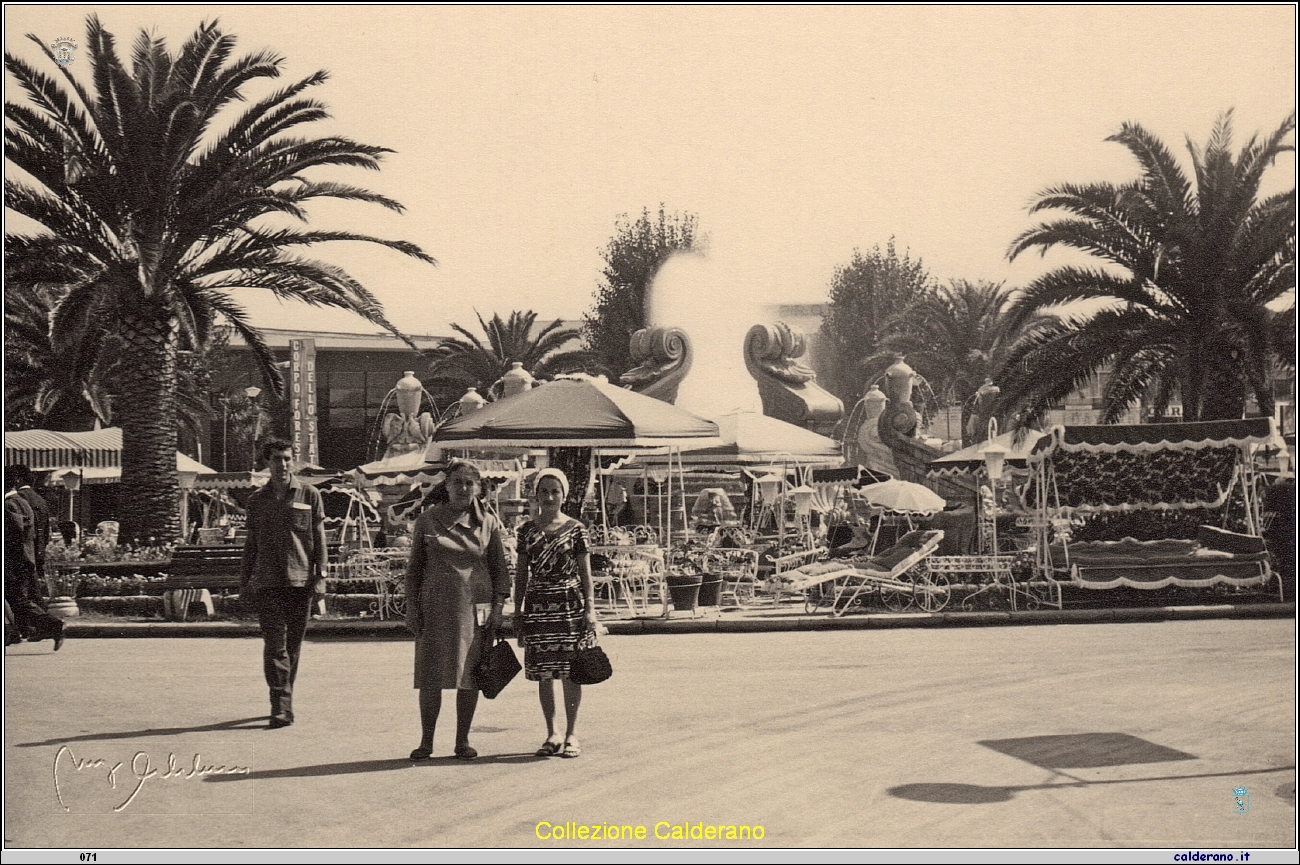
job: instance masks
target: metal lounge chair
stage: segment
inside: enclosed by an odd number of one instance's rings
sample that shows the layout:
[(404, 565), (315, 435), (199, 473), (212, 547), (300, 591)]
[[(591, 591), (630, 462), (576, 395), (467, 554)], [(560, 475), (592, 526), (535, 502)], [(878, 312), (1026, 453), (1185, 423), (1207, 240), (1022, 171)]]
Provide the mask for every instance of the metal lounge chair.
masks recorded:
[[(913, 603), (929, 612), (937, 612), (947, 605), (949, 599), (948, 580), (943, 574), (931, 574), (924, 561), (936, 551), (944, 535), (941, 530), (911, 532), (903, 537), (897, 545), (869, 559), (820, 562), (803, 566), (783, 575), (781, 591), (787, 593), (804, 592), (806, 608), (815, 609), (821, 599), (830, 598), (832, 615), (838, 617), (856, 605), (860, 606), (868, 594), (878, 593), (886, 607), (901, 612)], [(833, 592), (823, 590), (824, 584), (833, 584)]]
[(773, 596), (773, 606), (778, 606), (783, 595), (797, 593), (802, 590), (792, 590), (787, 588), (787, 582), (790, 578), (790, 574), (804, 567), (814, 564), (828, 553), (826, 547), (816, 547), (811, 549), (800, 550), (771, 560), (771, 572), (766, 581), (766, 588)]

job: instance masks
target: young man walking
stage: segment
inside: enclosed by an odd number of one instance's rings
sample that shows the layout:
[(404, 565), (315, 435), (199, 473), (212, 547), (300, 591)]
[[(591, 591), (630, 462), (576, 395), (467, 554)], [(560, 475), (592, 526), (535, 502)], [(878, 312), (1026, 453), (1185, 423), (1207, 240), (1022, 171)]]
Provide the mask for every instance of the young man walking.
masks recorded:
[(264, 641), (264, 673), (270, 692), (270, 728), (288, 727), (294, 720), (292, 697), (301, 647), (314, 595), (324, 596), (327, 554), (322, 501), (318, 490), (292, 475), (293, 453), (289, 442), (276, 438), (262, 443), (261, 454), (271, 474), (267, 484), (251, 496), (247, 512), (247, 537), (244, 550), (240, 598), (256, 608)]
[(18, 477), (10, 466), (5, 473), (4, 511), (5, 515), (4, 546), (5, 560), (4, 589), (6, 610), (5, 645), (25, 639), (34, 642), (52, 638), (55, 652), (60, 649), (64, 641), (62, 620), (49, 614), (36, 602), (45, 596), (44, 580), (37, 577), (36, 537), (36, 517), (30, 505), (18, 491)]
[(17, 492), (30, 506), (34, 515), (33, 536), (37, 584), (43, 595), (45, 587), (45, 561), (46, 549), (51, 539), (50, 520), (51, 514), (49, 505), (42, 494), (33, 488), (34, 475), (26, 465), (12, 465)]

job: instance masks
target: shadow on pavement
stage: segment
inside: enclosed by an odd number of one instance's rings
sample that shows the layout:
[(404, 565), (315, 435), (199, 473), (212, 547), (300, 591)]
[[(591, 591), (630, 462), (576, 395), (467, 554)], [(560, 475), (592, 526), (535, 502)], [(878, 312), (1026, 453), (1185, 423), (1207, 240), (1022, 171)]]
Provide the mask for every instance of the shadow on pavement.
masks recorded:
[(1195, 755), (1169, 748), (1125, 733), (1087, 733), (1081, 734), (1040, 736), (993, 740), (981, 740), (978, 744), (1045, 769), (1091, 768), (1197, 759)]
[(420, 761), (412, 761), (407, 758), (398, 758), (321, 764), (280, 769), (256, 771), (237, 775), (206, 775), (203, 780), (210, 782), (223, 782), (283, 778), (314, 777), (333, 775), (344, 775), (428, 767), (469, 766), (488, 764), (520, 764), (545, 761), (550, 758), (520, 753), (481, 756), (473, 761), (462, 760), (449, 756)]
[(267, 729), (267, 715), (258, 716), (189, 727), (160, 728), (132, 731), (89, 734), (59, 737), (37, 742), (17, 743), (15, 748), (40, 747), (78, 742), (137, 738), (144, 737), (178, 735), (192, 733), (238, 729)]
[(954, 783), (929, 783), (907, 784), (889, 788), (886, 792), (893, 797), (913, 801), (943, 804), (985, 804), (1009, 801), (1018, 792), (1033, 790), (1048, 790), (1060, 788), (1081, 788), (1093, 786), (1161, 781), (1189, 780), (1203, 778), (1228, 777), (1294, 771), (1296, 767), (1292, 765), (1273, 768), (1225, 772), (1092, 781), (1077, 779), (1065, 782), (1014, 786), (988, 786)]

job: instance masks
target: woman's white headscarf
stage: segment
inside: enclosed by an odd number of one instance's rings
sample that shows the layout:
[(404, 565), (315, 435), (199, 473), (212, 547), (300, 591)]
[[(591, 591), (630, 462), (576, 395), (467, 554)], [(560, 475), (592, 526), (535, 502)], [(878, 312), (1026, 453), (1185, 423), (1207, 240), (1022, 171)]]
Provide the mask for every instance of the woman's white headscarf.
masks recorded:
[(534, 496), (539, 488), (541, 481), (545, 478), (553, 478), (557, 480), (561, 487), (563, 501), (568, 501), (570, 485), (567, 477), (561, 470), (552, 467), (540, 470), (535, 477), (534, 486)]

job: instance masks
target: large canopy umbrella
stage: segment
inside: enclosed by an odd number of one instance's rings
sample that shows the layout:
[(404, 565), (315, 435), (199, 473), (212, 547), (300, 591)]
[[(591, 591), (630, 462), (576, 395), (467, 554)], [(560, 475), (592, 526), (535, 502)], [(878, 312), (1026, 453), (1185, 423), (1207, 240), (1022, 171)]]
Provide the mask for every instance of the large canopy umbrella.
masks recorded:
[(838, 466), (844, 463), (840, 445), (833, 440), (801, 427), (756, 412), (732, 412), (716, 418), (722, 445), (692, 450), (682, 458), (688, 464), (703, 463), (758, 465), (795, 464), (799, 465)]
[(611, 385), (602, 379), (585, 377), (560, 379), (499, 400), (440, 427), (433, 438), (437, 445), (481, 449), (512, 447), (642, 448), (668, 446), (690, 449), (718, 444), (718, 425), (665, 402)]
[[(60, 481), (68, 475), (78, 475), (82, 484), (107, 484), (121, 482), (121, 469), (119, 465), (105, 467), (65, 468), (52, 471), (50, 475), (50, 481)], [(176, 455), (178, 472), (190, 474), (200, 478), (217, 476), (214, 470), (178, 451)]]
[(932, 516), (942, 511), (946, 504), (944, 499), (929, 489), (919, 484), (895, 479), (863, 487), (857, 494), (876, 506), (895, 513), (909, 515)]
[[(609, 384), (604, 378), (577, 375), (558, 379), (535, 388), (502, 398), (438, 428), (433, 442), (441, 447), (493, 450), (508, 448), (570, 448), (591, 449), (592, 463), (589, 478), (596, 476), (597, 452), (627, 453), (652, 448), (667, 448), (669, 453), (677, 451), (677, 470), (680, 474), (680, 451), (720, 445), (718, 425), (663, 401)], [(672, 462), (670, 458), (668, 478), (669, 524), (663, 539), (666, 544), (670, 540), (673, 502)], [(688, 523), (684, 498), (681, 503), (682, 524)], [(591, 487), (578, 482), (575, 491)]]
[[(121, 467), (122, 430), (115, 426), (96, 430), (80, 432), (64, 432), (36, 429), (5, 433), (5, 465), (24, 464), (34, 471), (87, 468), (104, 469)], [(178, 470), (209, 474), (214, 471), (178, 453), (178, 459), (183, 457), (187, 462), (178, 462)], [(100, 479), (109, 478), (110, 474), (100, 473)], [(119, 471), (113, 478), (121, 477)]]
[(440, 477), (441, 460), (429, 460), (425, 450), (420, 450), (387, 459), (383, 459), (364, 464), (350, 472), (367, 486), (389, 486), (431, 483), (436, 477)]

